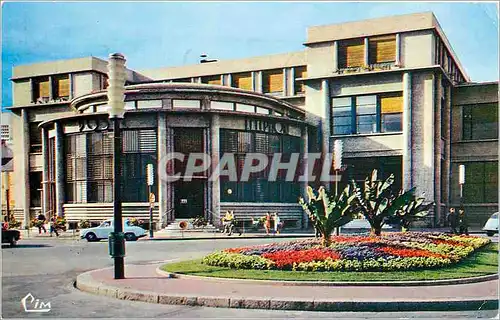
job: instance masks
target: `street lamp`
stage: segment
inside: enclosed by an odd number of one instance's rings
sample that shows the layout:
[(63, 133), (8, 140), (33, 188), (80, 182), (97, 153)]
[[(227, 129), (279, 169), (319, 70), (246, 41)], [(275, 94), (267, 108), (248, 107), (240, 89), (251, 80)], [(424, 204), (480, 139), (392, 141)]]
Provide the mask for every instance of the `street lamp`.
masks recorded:
[(121, 171), (122, 141), (120, 123), (124, 116), (125, 105), (124, 100), (126, 72), (125, 69), (125, 57), (119, 53), (109, 55), (108, 72), (108, 86), (107, 90), (109, 119), (113, 122), (113, 135), (114, 139), (113, 152), (113, 203), (114, 231), (109, 234), (109, 248), (110, 254), (114, 259), (114, 279), (124, 279), (124, 267), (125, 245), (122, 220), (121, 185)]
[(460, 194), (460, 203), (462, 206), (463, 202), (463, 186), (465, 183), (465, 165), (459, 165), (459, 176)]
[(149, 195), (149, 236), (152, 240), (153, 236), (153, 208), (155, 200), (155, 196), (153, 192), (152, 191), (152, 187), (154, 183), (154, 173), (153, 164), (147, 164), (146, 170), (147, 172), (147, 180)]
[[(334, 143), (334, 162), (335, 182), (335, 197), (339, 196), (338, 195), (338, 182), (339, 178), (338, 171), (342, 168), (342, 164), (343, 142), (340, 140), (335, 140)], [(340, 227), (336, 227), (336, 235), (340, 235)]]

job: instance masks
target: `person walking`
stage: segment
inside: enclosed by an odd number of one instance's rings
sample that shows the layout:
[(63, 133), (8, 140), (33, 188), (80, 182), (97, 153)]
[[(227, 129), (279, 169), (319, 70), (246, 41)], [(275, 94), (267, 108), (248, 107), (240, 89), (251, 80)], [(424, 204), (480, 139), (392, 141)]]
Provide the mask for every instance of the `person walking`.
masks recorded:
[(449, 212), (447, 216), (448, 225), (450, 226), (452, 235), (453, 234), (458, 234), (457, 227), (458, 221), (458, 217), (455, 211), (455, 207), (454, 209), (453, 207), (449, 209)]
[(50, 237), (52, 237), (52, 233), (55, 233), (57, 238), (59, 235), (57, 228), (56, 221), (56, 216), (54, 216), (50, 219), (49, 223), (50, 233)]
[(279, 234), (280, 233), (281, 225), (280, 216), (279, 218), (277, 211), (274, 215), (274, 232), (275, 234)]
[(466, 210), (462, 207), (460, 207), (458, 215), (458, 222), (459, 232), (460, 236), (462, 234), (469, 235), (468, 228), (468, 224), (467, 217), (465, 211)]
[(45, 227), (46, 219), (46, 218), (40, 211), (40, 213), (36, 219), (42, 223), (38, 225), (39, 234), (41, 234), (42, 229), (43, 230), (45, 234), (47, 231)]
[(267, 212), (266, 215), (266, 219), (264, 225), (266, 231), (266, 235), (270, 235), (269, 234), (271, 227), (271, 217), (269, 212)]

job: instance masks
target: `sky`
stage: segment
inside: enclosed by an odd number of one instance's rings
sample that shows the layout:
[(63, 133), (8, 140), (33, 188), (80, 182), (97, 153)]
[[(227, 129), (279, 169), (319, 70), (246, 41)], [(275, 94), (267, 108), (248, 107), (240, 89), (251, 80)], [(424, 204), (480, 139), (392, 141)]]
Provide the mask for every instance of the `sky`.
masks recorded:
[(12, 87), (10, 81), (13, 66), (64, 59), (92, 56), (106, 59), (110, 53), (121, 52), (127, 57), (127, 67), (135, 70), (148, 69), (198, 63), (200, 54), (207, 53), (210, 58), (233, 59), (303, 50), (307, 27), (312, 26), (339, 23), (394, 15), (429, 11), (433, 11), (458, 57), (472, 81), (497, 81), (499, 76), (499, 50), (498, 7), (496, 3), (438, 2), (345, 2), (132, 2), (2, 2), (2, 108), (12, 104)]

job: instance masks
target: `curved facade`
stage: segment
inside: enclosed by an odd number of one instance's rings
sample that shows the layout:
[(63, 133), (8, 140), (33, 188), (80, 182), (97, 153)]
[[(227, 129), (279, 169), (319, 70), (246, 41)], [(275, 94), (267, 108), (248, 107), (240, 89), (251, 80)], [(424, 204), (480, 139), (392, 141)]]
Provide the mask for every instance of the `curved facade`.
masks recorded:
[[(248, 181), (241, 179), (245, 157), (253, 153), (268, 155), (270, 160), (276, 152), (286, 159), (291, 153), (304, 154), (309, 129), (304, 121), (304, 111), (285, 102), (262, 94), (220, 86), (201, 84), (150, 83), (126, 87), (126, 111), (122, 126), (123, 133), (122, 192), (124, 216), (147, 217), (149, 191), (146, 182), (146, 164), (154, 164), (155, 181), (151, 191), (157, 196), (153, 215), (161, 227), (176, 219), (204, 216), (213, 224), (219, 223), (220, 211), (234, 210), (239, 219), (249, 221), (270, 211), (279, 211), (284, 219), (298, 227), (302, 226), (304, 214), (296, 202), (302, 187), (297, 180), (286, 182), (285, 175), (280, 171), (274, 181), (269, 181), (267, 170), (249, 175)], [(44, 212), (64, 213), (69, 222), (82, 219), (101, 220), (112, 215), (112, 158), (113, 134), (106, 110), (107, 92), (100, 91), (74, 98), (69, 106), (76, 111), (74, 115), (61, 117), (42, 122), (39, 126), (42, 130), (44, 169)], [(218, 162), (227, 153), (236, 163), (236, 180), (221, 174), (220, 179), (211, 177)], [(189, 157), (203, 154), (208, 158), (206, 171), (200, 160)]]

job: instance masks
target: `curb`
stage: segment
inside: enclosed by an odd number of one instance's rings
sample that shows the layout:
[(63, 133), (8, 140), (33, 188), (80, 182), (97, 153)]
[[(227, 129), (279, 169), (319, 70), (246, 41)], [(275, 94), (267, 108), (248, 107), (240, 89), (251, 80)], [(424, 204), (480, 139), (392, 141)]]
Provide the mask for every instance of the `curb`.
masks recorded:
[(94, 280), (91, 275), (92, 271), (78, 275), (75, 286), (82, 291), (94, 294), (125, 300), (138, 301), (161, 304), (197, 306), (228, 308), (309, 311), (377, 312), (416, 311), (453, 311), (476, 310), (497, 310), (499, 306), (499, 299), (489, 297), (465, 300), (416, 301), (341, 301), (306, 299), (270, 297), (199, 296), (187, 295), (164, 294), (153, 292), (113, 287)]
[(191, 237), (180, 237), (178, 236), (166, 238), (152, 238), (145, 237), (137, 241), (164, 241), (187, 240), (219, 240), (217, 239), (226, 240), (251, 239), (267, 239), (290, 238), (309, 238), (314, 237), (314, 234), (309, 235), (303, 234), (299, 234), (297, 235), (286, 235), (268, 236), (262, 235), (264, 236), (243, 236), (245, 235), (239, 236), (225, 236), (227, 237), (219, 236), (213, 236)]
[(320, 281), (316, 282), (306, 281), (292, 281), (245, 279), (227, 278), (223, 278), (200, 276), (188, 275), (177, 273), (172, 273), (161, 270), (161, 266), (156, 268), (156, 273), (167, 278), (191, 279), (198, 280), (236, 283), (247, 284), (285, 286), (358, 286), (381, 287), (392, 286), (397, 287), (416, 286), (414, 287), (425, 286), (431, 286), (454, 285), (468, 284), (496, 280), (500, 277), (498, 274), (487, 275), (483, 276), (454, 279), (431, 280), (413, 281), (371, 281), (373, 282), (348, 281), (344, 282), (338, 281)]

